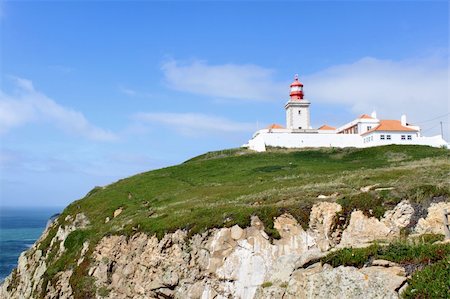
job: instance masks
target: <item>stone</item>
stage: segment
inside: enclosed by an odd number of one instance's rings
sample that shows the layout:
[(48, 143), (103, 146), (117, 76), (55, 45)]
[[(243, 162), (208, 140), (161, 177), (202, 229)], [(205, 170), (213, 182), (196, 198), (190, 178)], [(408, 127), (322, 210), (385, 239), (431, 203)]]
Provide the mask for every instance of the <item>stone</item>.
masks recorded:
[(362, 247), (366, 246), (372, 242), (376, 240), (387, 239), (390, 232), (390, 229), (384, 224), (374, 217), (368, 217), (364, 215), (360, 210), (352, 212), (349, 224), (343, 232), (341, 240), (339, 244), (339, 248), (346, 247)]
[(408, 202), (404, 200), (397, 205), (394, 209), (386, 212), (381, 220), (374, 217), (367, 217), (360, 211), (356, 211), (352, 212), (349, 224), (345, 230), (343, 231), (341, 240), (338, 246), (339, 248), (346, 247), (363, 247), (368, 245), (375, 240), (391, 240), (400, 235), (401, 229), (408, 226), (414, 213), (414, 209)]
[(113, 214), (113, 218), (115, 218), (121, 214), (123, 210), (123, 208), (121, 207), (117, 209), (116, 209)]
[(373, 260), (371, 264), (373, 266), (390, 267), (398, 267), (399, 265), (397, 263), (385, 260), (379, 259), (375, 259), (377, 260)]
[(444, 209), (450, 212), (450, 202), (441, 202), (437, 203), (432, 203), (428, 209), (428, 214), (426, 218), (420, 218), (414, 230), (415, 233), (420, 234), (445, 234), (444, 227), (444, 214), (443, 216)]
[(244, 230), (237, 225), (234, 225), (231, 229), (231, 238), (235, 240), (239, 240), (243, 235)]
[(319, 265), (315, 265), (307, 269), (300, 269), (293, 273), (284, 297), (289, 299), (298, 298), (394, 298), (398, 298), (398, 293), (395, 291), (406, 281), (406, 277), (398, 274), (402, 271), (396, 267), (392, 268), (376, 267), (370, 267), (359, 269), (352, 267), (346, 267), (342, 266), (335, 268), (330, 267), (326, 268)]
[(368, 192), (373, 189), (379, 186), (379, 184), (373, 184), (375, 185), (371, 185), (365, 186), (360, 188), (360, 191), (365, 193)]
[(406, 200), (403, 200), (393, 209), (385, 212), (382, 221), (384, 224), (394, 230), (399, 230), (408, 226), (414, 213), (414, 209), (410, 203)]
[[(211, 229), (188, 239), (188, 231), (180, 230), (164, 235), (162, 239), (137, 232), (130, 236), (111, 235), (103, 237), (92, 249), (88, 273), (92, 278), (97, 289), (106, 289), (109, 293), (107, 298), (204, 298), (355, 298), (363, 296), (370, 298), (397, 298), (396, 290), (405, 285), (404, 269), (389, 261), (375, 260), (371, 267), (359, 269), (348, 267), (333, 268), (329, 265), (315, 262), (337, 247), (338, 241), (335, 229), (336, 218), (342, 207), (336, 203), (324, 202), (313, 206), (310, 217), (310, 228), (306, 230), (288, 213), (274, 219), (274, 227), (279, 233), (281, 239), (271, 240), (264, 231), (264, 224), (257, 216), (251, 217), (251, 226), (242, 228), (237, 225), (230, 228)], [(410, 208), (406, 202), (398, 205), (394, 210), (387, 212), (381, 220), (365, 216), (361, 213), (353, 212), (347, 229), (343, 233), (341, 244), (354, 245), (362, 241), (367, 243), (376, 238), (389, 238), (397, 236), (399, 229), (408, 223)], [(20, 256), (16, 275), (7, 277), (0, 289), (0, 298), (32, 298), (32, 294), (40, 293), (49, 252), (38, 250), (37, 244)], [(73, 298), (73, 292), (69, 283), (72, 272), (59, 272), (54, 280), (41, 291), (49, 298)], [(84, 215), (68, 216), (69, 222), (63, 227), (54, 226), (57, 232), (50, 245), (64, 243), (65, 239), (74, 230), (87, 227), (90, 223)], [(87, 241), (82, 247), (79, 263), (91, 252)], [(62, 254), (64, 247), (56, 246), (56, 256)], [(13, 290), (7, 288), (18, 281)]]
[(326, 251), (332, 247), (336, 245), (336, 240), (333, 239), (332, 234), (335, 225), (337, 214), (342, 211), (342, 207), (338, 203), (324, 202), (313, 205), (310, 215), (309, 229), (315, 237), (317, 245), (322, 251)]
[(321, 194), (316, 197), (319, 199), (324, 199), (335, 198), (340, 194), (337, 192), (333, 193), (331, 195), (327, 195)]

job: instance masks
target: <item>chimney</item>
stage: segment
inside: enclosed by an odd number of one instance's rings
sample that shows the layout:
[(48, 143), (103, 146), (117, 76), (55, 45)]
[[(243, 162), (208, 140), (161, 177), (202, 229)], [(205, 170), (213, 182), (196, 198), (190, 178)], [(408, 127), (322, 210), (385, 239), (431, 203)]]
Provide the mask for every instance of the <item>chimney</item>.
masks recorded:
[(406, 120), (406, 116), (404, 113), (401, 117), (401, 124), (402, 126), (406, 126), (407, 125)]
[(377, 116), (376, 111), (374, 111), (371, 113), (371, 117), (377, 119)]

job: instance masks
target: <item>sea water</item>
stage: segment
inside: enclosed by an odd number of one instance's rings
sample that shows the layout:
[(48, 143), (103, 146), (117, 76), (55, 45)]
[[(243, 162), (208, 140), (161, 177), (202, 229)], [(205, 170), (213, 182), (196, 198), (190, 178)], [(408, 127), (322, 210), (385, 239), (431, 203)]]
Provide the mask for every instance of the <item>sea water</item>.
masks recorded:
[(60, 211), (60, 208), (8, 208), (0, 207), (0, 282), (5, 279), (17, 265), (18, 258), (21, 253), (31, 247), (43, 232), (51, 216)]

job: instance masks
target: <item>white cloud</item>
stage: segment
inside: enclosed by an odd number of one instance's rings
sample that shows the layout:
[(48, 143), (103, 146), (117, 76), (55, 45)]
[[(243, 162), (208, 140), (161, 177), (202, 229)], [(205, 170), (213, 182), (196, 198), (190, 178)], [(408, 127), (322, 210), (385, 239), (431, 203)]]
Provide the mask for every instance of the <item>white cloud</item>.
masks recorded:
[(16, 94), (10, 95), (0, 90), (0, 134), (6, 133), (15, 127), (21, 126), (34, 121), (48, 121), (64, 131), (79, 135), (91, 140), (102, 141), (109, 141), (117, 139), (117, 136), (111, 132), (97, 127), (91, 124), (82, 113), (60, 105), (46, 95), (35, 90), (33, 83), (29, 80), (13, 77), (18, 90)]
[(248, 133), (255, 130), (255, 125), (251, 123), (234, 121), (221, 117), (196, 113), (139, 113), (134, 116), (135, 120), (146, 123), (151, 123), (163, 125), (175, 130), (184, 135), (191, 136), (198, 136), (207, 135), (212, 133), (216, 134), (233, 133)]
[(402, 113), (406, 113), (412, 123), (427, 120), (449, 111), (449, 92), (448, 88), (449, 72), (447, 57), (432, 56), (428, 58), (397, 61), (379, 59), (367, 57), (350, 64), (337, 65), (303, 78), (306, 97), (313, 103), (326, 103), (341, 104), (351, 108), (355, 114), (364, 113), (369, 113), (373, 110), (377, 110), (379, 118), (392, 118), (399, 119)]
[(219, 65), (209, 65), (204, 61), (196, 60), (187, 64), (183, 64), (175, 60), (170, 60), (163, 64), (162, 68), (168, 87), (178, 90), (207, 96), (232, 99), (265, 101), (270, 100), (278, 100), (286, 95), (288, 91), (288, 86), (286, 82), (276, 82), (273, 77), (275, 71), (260, 66), (248, 64), (244, 65), (229, 64)]

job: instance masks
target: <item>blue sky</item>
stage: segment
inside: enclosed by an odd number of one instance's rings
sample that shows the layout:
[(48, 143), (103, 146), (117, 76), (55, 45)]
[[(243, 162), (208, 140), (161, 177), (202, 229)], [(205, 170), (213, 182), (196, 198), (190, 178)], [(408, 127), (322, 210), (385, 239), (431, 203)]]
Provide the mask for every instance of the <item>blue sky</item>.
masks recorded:
[(2, 1), (0, 5), (1, 36), (0, 83), (0, 169), (1, 205), (63, 206), (85, 194), (96, 185), (104, 185), (133, 174), (178, 163), (206, 151), (237, 147), (245, 143), (257, 128), (273, 123), (285, 124), (283, 104), (288, 100), (288, 86), (296, 72), (305, 85), (305, 95), (312, 103), (311, 109), (312, 125), (317, 127), (323, 124), (339, 125), (351, 120), (358, 114), (376, 111), (381, 119), (397, 119), (406, 112), (409, 122), (421, 125), (425, 135), (440, 134), (439, 121), (444, 122), (444, 137), (449, 137), (449, 66), (448, 61), (449, 9), (447, 1), (404, 1), (260, 2), (250, 1), (192, 2), (138, 1), (134, 2), (102, 1)]

